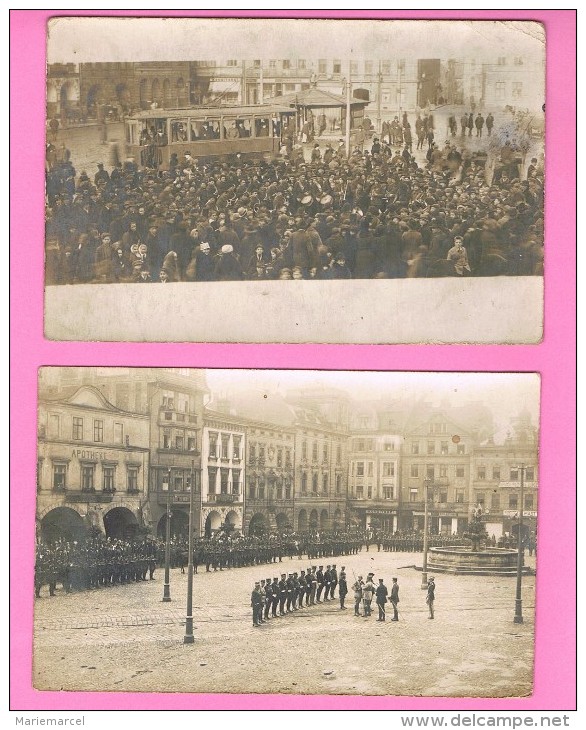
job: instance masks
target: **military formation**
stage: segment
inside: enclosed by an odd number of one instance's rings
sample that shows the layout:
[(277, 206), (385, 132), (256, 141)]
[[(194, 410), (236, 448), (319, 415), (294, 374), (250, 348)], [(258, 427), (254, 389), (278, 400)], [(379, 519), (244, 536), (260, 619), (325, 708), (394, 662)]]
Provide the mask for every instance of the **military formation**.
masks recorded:
[(35, 595), (40, 598), (43, 586), (48, 586), (50, 596), (55, 595), (57, 584), (61, 584), (66, 593), (154, 579), (159, 549), (153, 540), (127, 540), (96, 537), (82, 541), (70, 541), (60, 540), (51, 544), (39, 543), (36, 549), (35, 578)]

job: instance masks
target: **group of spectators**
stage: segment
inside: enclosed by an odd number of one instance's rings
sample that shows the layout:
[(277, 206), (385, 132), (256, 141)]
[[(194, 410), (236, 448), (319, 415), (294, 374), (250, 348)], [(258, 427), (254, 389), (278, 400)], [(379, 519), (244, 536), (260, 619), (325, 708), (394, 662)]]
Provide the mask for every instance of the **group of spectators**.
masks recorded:
[[(47, 146), (46, 284), (309, 279), (390, 278), (455, 276), (536, 275), (543, 274), (543, 169), (535, 157), (521, 180), (521, 157), (507, 141), (494, 159), (448, 140), (442, 147), (430, 141), (426, 165), (417, 164), (405, 139), (411, 126), (404, 116), (402, 126), (397, 119), (383, 140), (374, 137), (370, 150), (355, 149), (347, 160), (343, 143), (315, 148), (309, 163), (299, 154), (256, 160), (238, 156), (199, 160), (186, 153), (180, 160), (174, 155), (168, 169), (138, 167), (132, 160), (117, 164), (109, 173), (101, 163), (91, 178), (84, 170), (78, 175), (65, 147)], [(424, 130), (429, 121), (418, 119), (415, 125)]]

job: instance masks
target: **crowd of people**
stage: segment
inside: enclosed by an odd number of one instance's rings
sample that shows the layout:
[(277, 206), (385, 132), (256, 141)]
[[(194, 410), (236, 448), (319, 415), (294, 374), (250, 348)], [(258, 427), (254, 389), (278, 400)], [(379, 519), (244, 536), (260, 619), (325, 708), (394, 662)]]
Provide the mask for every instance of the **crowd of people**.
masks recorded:
[(43, 586), (48, 586), (50, 596), (55, 595), (57, 583), (61, 584), (66, 593), (81, 591), (140, 581), (153, 580), (158, 558), (159, 547), (154, 540), (126, 540), (98, 536), (83, 540), (59, 540), (49, 543), (41, 542), (36, 545), (35, 579), (35, 596), (40, 597)]
[(238, 155), (201, 160), (188, 153), (172, 156), (168, 169), (140, 167), (132, 160), (116, 164), (109, 173), (101, 163), (91, 176), (85, 171), (77, 172), (66, 148), (47, 144), (46, 283), (54, 284), (131, 282), (146, 283), (303, 279), (450, 277), (543, 274), (543, 164), (533, 157), (525, 175), (516, 146), (505, 140), (497, 153), (470, 150), (467, 139), (450, 136), (443, 145), (435, 143), (432, 122), (419, 116), (415, 122), (417, 145), (427, 143), (426, 163), (418, 163), (412, 153), (411, 125), (405, 113), (402, 121), (394, 120), (381, 138), (374, 137), (368, 151), (360, 144), (347, 159), (344, 142), (315, 145), (309, 162), (299, 147), (269, 159), (253, 159)]

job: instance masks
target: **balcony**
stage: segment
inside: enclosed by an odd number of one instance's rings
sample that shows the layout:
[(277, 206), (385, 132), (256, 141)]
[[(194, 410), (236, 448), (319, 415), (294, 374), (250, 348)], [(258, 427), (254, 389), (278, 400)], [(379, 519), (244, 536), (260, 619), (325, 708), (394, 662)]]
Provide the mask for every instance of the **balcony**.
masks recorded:
[(112, 501), (115, 491), (77, 490), (66, 490), (63, 492), (59, 492), (65, 494), (67, 501), (76, 503), (79, 502), (94, 502), (107, 503)]
[[(189, 491), (171, 492), (171, 504), (176, 505), (189, 505), (190, 499), (190, 495)], [(169, 501), (169, 494), (167, 490), (159, 490), (157, 493), (157, 505), (166, 506)], [(198, 503), (200, 499), (200, 492), (195, 492), (194, 497), (195, 501)]]
[(208, 494), (206, 499), (204, 501), (208, 503), (223, 504), (227, 504), (238, 503), (242, 501), (242, 495), (238, 494), (232, 494), (223, 493), (219, 494)]

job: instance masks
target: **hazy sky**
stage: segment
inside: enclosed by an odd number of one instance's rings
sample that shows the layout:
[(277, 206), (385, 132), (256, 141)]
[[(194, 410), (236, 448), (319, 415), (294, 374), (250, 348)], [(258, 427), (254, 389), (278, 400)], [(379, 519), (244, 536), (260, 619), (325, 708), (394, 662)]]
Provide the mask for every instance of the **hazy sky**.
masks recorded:
[(543, 60), (545, 45), (544, 29), (539, 23), (520, 21), (337, 20), (161, 18), (81, 18), (55, 18), (49, 23), (48, 62), (148, 61), (236, 59), (331, 58), (347, 59), (434, 58), (466, 57), (495, 62), (499, 55), (523, 55), (526, 62)]
[(232, 387), (250, 387), (256, 389), (277, 390), (284, 394), (287, 389), (302, 387), (316, 383), (346, 390), (355, 401), (383, 399), (387, 396), (392, 397), (422, 398), (437, 405), (447, 396), (453, 406), (463, 405), (472, 400), (483, 401), (494, 413), (497, 430), (507, 427), (511, 418), (517, 415), (524, 406), (530, 411), (534, 426), (539, 424), (539, 404), (540, 382), (537, 374), (448, 373), (415, 373), (344, 371), (258, 370), (215, 370), (207, 369), (206, 376), (209, 388), (214, 393), (228, 393)]

